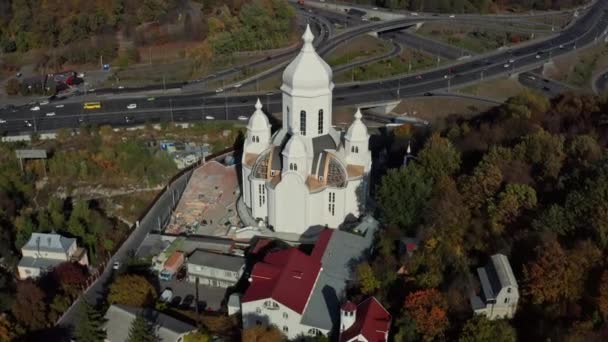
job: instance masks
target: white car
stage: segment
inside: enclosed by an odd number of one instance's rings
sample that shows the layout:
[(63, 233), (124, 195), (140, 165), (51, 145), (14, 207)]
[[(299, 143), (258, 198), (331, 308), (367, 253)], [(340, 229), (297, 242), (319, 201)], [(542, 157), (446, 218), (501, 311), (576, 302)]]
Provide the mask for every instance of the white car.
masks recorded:
[(167, 303), (171, 301), (173, 297), (173, 292), (171, 289), (167, 288), (160, 294), (160, 301)]
[(6, 123), (6, 120), (2, 119), (0, 119), (0, 124), (2, 124)]
[(137, 104), (133, 103), (131, 104), (130, 104), (125, 108), (130, 109), (135, 109), (137, 108)]
[(216, 119), (212, 116), (205, 116), (205, 119), (208, 120), (213, 120)]
[(49, 112), (45, 114), (45, 116), (50, 117), (52, 117), (56, 115), (55, 112)]
[(32, 111), (39, 111), (40, 109), (40, 107), (39, 106), (35, 106), (29, 109)]
[(112, 269), (114, 270), (118, 270), (120, 267), (120, 263), (121, 262), (117, 261), (113, 263)]
[(124, 86), (118, 86), (118, 89), (124, 89)]
[(373, 7), (373, 10), (378, 10), (378, 8), (377, 7)]
[(455, 18), (455, 15), (453, 14), (448, 16), (450, 17), (448, 18)]
[(63, 104), (59, 104), (59, 105), (54, 106), (57, 108), (62, 108), (65, 106)]
[(238, 116), (238, 120), (243, 121), (247, 121), (248, 119), (248, 117), (244, 116)]
[(218, 90), (217, 88), (215, 92), (217, 93), (220, 93), (224, 91), (223, 88), (218, 88)]
[(239, 88), (243, 85), (240, 83), (236, 84), (235, 83), (234, 88)]
[(79, 78), (84, 78), (85, 77), (85, 73), (80, 73), (76, 76)]
[(504, 64), (504, 68), (509, 68), (510, 66), (510, 64)]
[(509, 62), (509, 63), (513, 63), (516, 61), (514, 59), (510, 59)]
[(49, 101), (47, 100), (45, 100), (39, 103), (41, 105), (45, 105), (49, 103)]
[(27, 127), (32, 127), (32, 123), (30, 121), (26, 120), (24, 122)]
[(536, 59), (540, 59), (541, 57), (538, 53), (536, 56)]
[(418, 16), (418, 13), (416, 12), (411, 12), (411, 15), (414, 16)]

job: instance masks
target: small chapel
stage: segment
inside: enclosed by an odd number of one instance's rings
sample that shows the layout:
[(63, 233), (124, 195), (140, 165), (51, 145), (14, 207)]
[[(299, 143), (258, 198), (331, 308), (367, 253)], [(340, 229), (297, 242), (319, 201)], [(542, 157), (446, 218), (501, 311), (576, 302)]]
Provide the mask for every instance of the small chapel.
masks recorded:
[(359, 110), (354, 115), (354, 120), (346, 132), (336, 130), (332, 125), (332, 93), (334, 86), (331, 67), (316, 53), (313, 43), (314, 37), (308, 25), (302, 38), (303, 45), (298, 55), (286, 68), (282, 77), (282, 127), (272, 134), (271, 126), (259, 100), (255, 106), (255, 111), (249, 120), (242, 158), (242, 196), (253, 217), (261, 221), (276, 232), (304, 235), (311, 229), (323, 227), (336, 228), (350, 215), (357, 217), (361, 214), (366, 202), (372, 160), (369, 148), (369, 135)]

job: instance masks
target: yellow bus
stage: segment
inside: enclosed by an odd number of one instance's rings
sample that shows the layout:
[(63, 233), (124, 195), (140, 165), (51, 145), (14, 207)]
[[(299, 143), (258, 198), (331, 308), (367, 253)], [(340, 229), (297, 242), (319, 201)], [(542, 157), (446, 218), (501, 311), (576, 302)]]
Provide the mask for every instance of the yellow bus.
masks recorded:
[(83, 106), (85, 110), (86, 109), (100, 109), (101, 107), (101, 103), (99, 102), (85, 102)]

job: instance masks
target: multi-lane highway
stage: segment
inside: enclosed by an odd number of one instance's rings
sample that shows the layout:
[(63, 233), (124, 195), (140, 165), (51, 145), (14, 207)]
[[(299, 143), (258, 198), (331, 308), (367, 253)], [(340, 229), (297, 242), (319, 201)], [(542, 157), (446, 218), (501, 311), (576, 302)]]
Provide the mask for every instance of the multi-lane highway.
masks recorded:
[[(29, 107), (4, 110), (0, 113), (0, 131), (11, 134), (78, 126), (84, 123), (95, 124), (129, 125), (163, 120), (168, 121), (216, 120), (225, 119), (234, 120), (243, 115), (251, 115), (255, 98), (260, 97), (268, 111), (280, 111), (281, 94), (278, 90), (270, 93), (253, 94), (199, 93), (162, 96), (153, 99), (146, 96), (135, 97), (127, 94), (125, 98), (113, 94), (98, 98), (103, 108), (90, 110), (83, 109), (82, 102), (54, 102), (41, 106), (40, 111), (31, 111)], [(551, 58), (604, 39), (608, 23), (608, 1), (598, 1), (582, 18), (555, 37), (487, 55), (415, 75), (400, 76), (392, 79), (357, 83), (337, 86), (334, 91), (334, 104), (339, 106), (387, 100), (414, 95), (430, 95), (435, 91), (476, 82), (482, 79), (535, 68)], [(350, 29), (344, 34), (333, 36), (317, 48), (322, 55), (334, 49), (341, 43), (357, 35), (374, 30), (379, 30), (411, 24), (412, 18), (387, 22), (380, 22)], [(131, 104), (136, 104), (136, 108), (126, 109)], [(45, 115), (54, 111), (53, 117)]]

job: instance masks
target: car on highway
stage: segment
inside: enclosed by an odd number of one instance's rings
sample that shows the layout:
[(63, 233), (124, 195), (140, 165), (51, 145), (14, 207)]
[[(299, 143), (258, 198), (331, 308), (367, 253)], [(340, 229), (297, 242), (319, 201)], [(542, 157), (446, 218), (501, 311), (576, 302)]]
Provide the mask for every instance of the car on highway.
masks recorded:
[(220, 93), (224, 91), (224, 89), (223, 88), (219, 88), (215, 90), (216, 93)]
[(204, 117), (206, 118), (204, 119), (208, 120), (212, 120), (216, 119), (212, 116), (208, 116), (210, 115)]
[(416, 78), (418, 80), (420, 80), (424, 77), (421, 75), (417, 75)]
[(118, 86), (118, 89), (124, 89), (124, 86)]
[(448, 16), (450, 17), (448, 18), (455, 18), (455, 15), (453, 14)]
[(244, 116), (238, 116), (238, 120), (243, 121), (247, 121), (248, 119), (248, 117)]
[(510, 66), (510, 64), (504, 64), (504, 68), (509, 68)]
[(39, 111), (40, 109), (40, 107), (38, 106), (33, 106), (35, 107), (31, 107), (30, 110), (33, 111)]
[(45, 100), (39, 103), (40, 105), (44, 105), (49, 104), (49, 101), (47, 100)]
[(411, 12), (411, 15), (413, 16), (417, 16), (420, 15), (416, 12)]
[(60, 105), (56, 105), (55, 108), (62, 108), (65, 106), (62, 104), (58, 104)]
[(2, 124), (6, 123), (6, 120), (2, 119), (0, 119), (0, 124)]
[(55, 112), (49, 112), (45, 114), (45, 116), (50, 117), (52, 117), (56, 115)]
[(516, 61), (513, 59), (509, 59), (509, 63), (513, 63)]
[(130, 109), (135, 109), (137, 108), (137, 104), (133, 103), (130, 104), (125, 108)]
[(564, 49), (564, 45), (562, 44), (560, 44), (559, 47), (559, 49)]
[(540, 59), (541, 57), (540, 53), (539, 55), (538, 53), (535, 57), (536, 59)]
[(240, 83), (236, 84), (232, 87), (237, 88), (239, 88), (243, 85)]
[(155, 97), (151, 97), (147, 98), (147, 101), (154, 101), (155, 99)]
[(32, 127), (32, 123), (28, 120), (25, 120), (24, 122), (27, 128), (28, 127)]
[(124, 118), (126, 123), (129, 123), (133, 120), (132, 117), (126, 116)]

